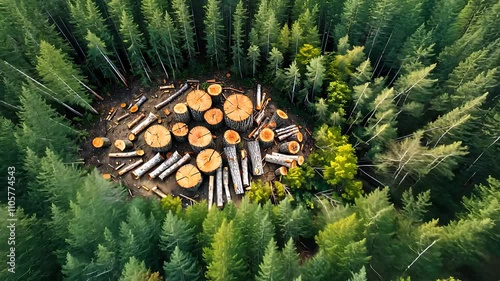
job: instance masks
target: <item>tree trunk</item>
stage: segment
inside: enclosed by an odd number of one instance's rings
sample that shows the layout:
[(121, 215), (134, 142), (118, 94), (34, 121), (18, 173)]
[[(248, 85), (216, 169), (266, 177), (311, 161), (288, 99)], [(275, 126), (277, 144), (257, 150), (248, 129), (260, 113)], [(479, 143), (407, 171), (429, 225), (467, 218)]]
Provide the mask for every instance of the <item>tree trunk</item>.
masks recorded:
[(163, 180), (167, 177), (174, 173), (177, 169), (185, 163), (189, 161), (191, 157), (190, 156), (189, 154), (185, 154), (179, 161), (172, 165), (164, 171), (157, 177)]
[(288, 171), (287, 167), (283, 166), (279, 167), (281, 168), (276, 169), (274, 173), (275, 173), (276, 176), (283, 176), (287, 175)]
[(109, 138), (103, 137), (97, 137), (92, 140), (92, 144), (94, 148), (103, 148), (107, 147), (111, 145), (111, 142)]
[(194, 165), (190, 164), (187, 164), (179, 168), (176, 174), (176, 181), (179, 186), (185, 190), (190, 192), (192, 193), (198, 190), (198, 189), (202, 182), (202, 176), (200, 172)]
[(151, 147), (153, 152), (166, 152), (170, 150), (172, 146), (172, 142), (171, 135), (168, 129), (161, 125), (153, 125), (148, 128), (144, 134), (144, 138), (147, 145)]
[(212, 149), (205, 149), (198, 154), (196, 158), (196, 163), (199, 170), (205, 174), (210, 175), (212, 175), (222, 164), (222, 158), (221, 156), (216, 150)]
[(267, 154), (266, 154), (264, 159), (266, 162), (275, 164), (287, 167), (288, 168), (295, 168), (297, 164), (297, 162), (288, 158), (284, 157)]
[(147, 118), (144, 120), (131, 130), (131, 134), (130, 132), (128, 139), (132, 141), (135, 140), (137, 135), (141, 132), (147, 127), (158, 119), (158, 116), (150, 112)]
[(187, 139), (188, 134), (189, 130), (188, 129), (188, 125), (184, 123), (178, 122), (179, 123), (175, 123), (172, 128), (172, 133), (177, 142), (185, 142)]
[(118, 170), (118, 175), (123, 175), (128, 172), (134, 169), (143, 163), (143, 161), (144, 160), (140, 159), (139, 160), (125, 167), (119, 171)]
[(212, 176), (209, 176), (209, 180), (208, 195), (208, 209), (210, 210), (213, 204), (214, 190), (214, 176), (210, 175)]
[(206, 128), (202, 126), (198, 126), (191, 129), (188, 136), (189, 143), (195, 153), (198, 153), (205, 149), (210, 148), (214, 148), (214, 143), (211, 132)]
[(250, 184), (248, 172), (248, 161), (247, 152), (244, 148), (240, 151), (241, 155), (241, 159), (242, 177), (242, 182), (244, 187), (248, 187)]
[(131, 141), (127, 140), (117, 140), (114, 142), (114, 146), (121, 151), (126, 151), (124, 150), (129, 149), (133, 147), (133, 143)]
[(223, 123), (223, 113), (220, 109), (216, 108), (214, 108), (207, 110), (204, 114), (204, 119), (210, 129), (214, 130), (221, 127)]
[(180, 154), (176, 151), (172, 154), (172, 156), (166, 160), (149, 174), (150, 179), (153, 179), (160, 175), (160, 174), (171, 166), (181, 158)]
[(298, 153), (300, 149), (300, 145), (298, 142), (294, 141), (289, 141), (291, 142), (287, 142), (280, 144), (279, 148), (279, 152), (281, 153), (292, 154), (296, 154)]
[(141, 112), (140, 115), (139, 115), (133, 120), (129, 123), (127, 125), (128, 128), (131, 129), (133, 127), (140, 121), (147, 116), (145, 114)]
[(253, 120), (253, 105), (251, 100), (247, 96), (240, 94), (233, 94), (228, 97), (224, 103), (224, 117), (226, 125), (231, 129), (241, 132), (247, 131), (251, 128)]
[(165, 100), (161, 102), (154, 106), (154, 108), (158, 110), (159, 109), (166, 105), (182, 94), (183, 92), (187, 90), (189, 86), (188, 85), (187, 83), (183, 83), (185, 84), (177, 91), (172, 95)]
[(272, 152), (273, 157), (274, 156), (278, 156), (292, 160), (295, 160), (299, 166), (303, 165), (303, 164), (305, 161), (304, 157), (299, 155), (291, 155), (283, 154), (275, 152)]
[(243, 194), (244, 192), (243, 185), (241, 179), (240, 169), (239, 168), (238, 159), (236, 151), (236, 147), (233, 145), (224, 148), (224, 151), (227, 157), (230, 171), (233, 182), (234, 189), (236, 194)]
[(211, 84), (207, 89), (208, 94), (210, 95), (214, 104), (220, 104), (222, 100), (222, 88), (220, 84)]
[(279, 109), (278, 108), (271, 118), (271, 121), (269, 122), (275, 122), (277, 128), (284, 126), (288, 120), (288, 115), (283, 111)]
[(253, 170), (252, 169), (252, 174), (255, 176), (259, 176), (263, 174), (263, 170), (261, 154), (260, 146), (258, 141), (250, 141), (248, 142), (247, 143), (248, 150), (250, 157), (251, 161)]
[(228, 167), (224, 167), (223, 170), (223, 181), (226, 198), (226, 203), (232, 202), (231, 201), (231, 197), (229, 189), (229, 174)]
[(211, 108), (212, 104), (212, 100), (209, 94), (202, 90), (194, 90), (188, 94), (186, 98), (187, 106), (189, 109), (194, 120), (201, 122), (203, 119), (204, 114), (207, 110)]
[(134, 179), (138, 179), (148, 171), (158, 164), (164, 159), (162, 155), (159, 153), (157, 153), (157, 154), (138, 168), (132, 172), (132, 175), (136, 178)]
[(142, 104), (143, 104), (147, 101), (147, 97), (143, 95), (130, 109), (130, 112), (133, 113), (137, 112)]
[(217, 207), (222, 208), (223, 206), (223, 183), (222, 185), (223, 179), (222, 166), (220, 166), (217, 168), (216, 175), (216, 184), (217, 202)]
[(181, 122), (187, 124), (190, 122), (190, 114), (187, 107), (185, 103), (179, 103), (175, 105), (173, 109), (175, 119), (177, 122)]
[(129, 157), (142, 156), (144, 155), (144, 151), (142, 150), (139, 150), (130, 152), (114, 153), (110, 153), (107, 155), (111, 158), (124, 158)]
[(267, 148), (271, 147), (274, 143), (274, 133), (271, 129), (267, 128), (263, 128), (259, 134), (259, 141), (263, 148)]
[(235, 145), (239, 144), (241, 141), (241, 139), (239, 133), (233, 130), (227, 130), (224, 132), (223, 141), (224, 146)]

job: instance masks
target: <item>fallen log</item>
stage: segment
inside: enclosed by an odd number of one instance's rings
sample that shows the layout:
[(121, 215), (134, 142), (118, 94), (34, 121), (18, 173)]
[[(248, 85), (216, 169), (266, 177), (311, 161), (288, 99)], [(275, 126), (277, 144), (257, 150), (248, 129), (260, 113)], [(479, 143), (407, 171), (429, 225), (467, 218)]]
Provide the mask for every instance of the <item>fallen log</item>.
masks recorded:
[(186, 83), (184, 83), (182, 87), (169, 97), (165, 100), (155, 105), (154, 108), (158, 110), (159, 109), (166, 105), (182, 94), (185, 91), (189, 88), (189, 85)]
[(201, 184), (203, 179), (201, 174), (199, 170), (195, 166), (191, 164), (186, 164), (178, 169), (176, 176), (176, 181), (179, 186), (190, 193), (196, 192)]
[(144, 160), (140, 159), (139, 160), (125, 167), (119, 171), (118, 170), (118, 175), (120, 175), (120, 176), (132, 170), (137, 167), (143, 163), (143, 161)]
[(125, 158), (129, 157), (142, 156), (144, 155), (144, 151), (142, 150), (139, 150), (130, 152), (114, 153), (110, 153), (107, 155), (111, 158)]
[(94, 148), (103, 148), (107, 147), (111, 145), (111, 140), (110, 142), (109, 138), (103, 137), (97, 137), (92, 140), (92, 144)]
[(288, 134), (292, 132), (299, 132), (299, 130), (296, 126), (295, 128), (291, 128), (283, 131), (278, 132), (277, 135), (278, 137), (281, 136)]
[(288, 120), (288, 115), (283, 111), (279, 109), (278, 108), (271, 118), (271, 122), (275, 122), (276, 123), (276, 127), (278, 128), (284, 125), (285, 125)]
[(126, 151), (124, 150), (129, 149), (133, 147), (133, 143), (131, 141), (127, 140), (117, 140), (114, 142), (114, 146), (121, 151)]
[(245, 149), (241, 149), (240, 153), (241, 155), (241, 159), (242, 177), (242, 182), (244, 187), (248, 187), (250, 184), (248, 172), (248, 160), (247, 153)]
[(137, 112), (142, 104), (143, 104), (147, 101), (147, 97), (146, 96), (142, 96), (130, 109), (130, 112), (133, 113)]
[(147, 118), (145, 119), (135, 127), (132, 129), (130, 135), (129, 133), (128, 139), (131, 141), (135, 140), (137, 135), (141, 132), (147, 127), (158, 119), (158, 116), (150, 112)]
[(127, 124), (127, 126), (130, 130), (133, 127), (140, 121), (147, 116), (143, 113), (139, 113), (141, 114), (137, 116), (134, 120)]
[(214, 188), (214, 176), (209, 176), (208, 196), (208, 209), (210, 210), (213, 204)]
[(160, 86), (159, 89), (160, 90), (175, 89), (175, 87), (172, 83), (171, 85), (168, 85)]
[(255, 176), (259, 176), (263, 174), (263, 170), (261, 152), (260, 148), (259, 143), (258, 141), (248, 141), (247, 144), (249, 154), (252, 165), (253, 171), (252, 169), (252, 174)]
[(144, 138), (147, 145), (151, 147), (153, 152), (166, 152), (170, 150), (172, 146), (172, 140), (171, 135), (168, 129), (161, 125), (153, 125), (148, 128), (144, 134)]
[(230, 87), (227, 87), (223, 88), (223, 90), (227, 90), (239, 93), (244, 94), (244, 91)]
[(231, 201), (231, 197), (229, 189), (229, 174), (228, 167), (224, 167), (223, 170), (223, 180), (224, 188), (226, 196), (226, 203), (232, 202)]
[(203, 121), (204, 113), (212, 107), (212, 100), (209, 94), (202, 90), (194, 90), (187, 95), (186, 100), (187, 106), (192, 115), (194, 120), (199, 121)]
[(264, 128), (260, 131), (259, 136), (259, 142), (265, 150), (265, 148), (267, 148), (271, 147), (274, 143), (274, 133), (271, 129), (267, 128)]
[(153, 179), (160, 175), (160, 174), (171, 166), (181, 158), (180, 154), (176, 151), (171, 156), (155, 169), (151, 172), (149, 174), (149, 178), (152, 179)]
[(279, 152), (281, 153), (292, 154), (296, 154), (299, 152), (300, 148), (300, 144), (296, 141), (289, 141), (291, 142), (287, 142), (280, 144), (279, 148)]
[(175, 123), (172, 128), (172, 133), (177, 142), (185, 142), (187, 139), (188, 131), (189, 133), (188, 125), (184, 123), (180, 122), (176, 123)]
[(295, 168), (297, 164), (298, 163), (294, 160), (291, 160), (291, 159), (279, 156), (272, 155), (270, 154), (266, 154), (264, 158), (264, 161), (282, 166), (284, 166), (288, 168)]
[(233, 94), (228, 97), (224, 103), (223, 107), (224, 111), (224, 119), (227, 126), (231, 129), (241, 132), (247, 131), (251, 128), (253, 120), (253, 105), (251, 100), (247, 96), (240, 94)]
[(278, 136), (278, 140), (281, 141), (282, 141), (299, 132), (299, 129), (295, 129), (297, 130), (291, 131), (289, 132)]
[(299, 155), (293, 155), (283, 154), (275, 152), (272, 152), (272, 155), (277, 156), (278, 156), (292, 160), (295, 160), (299, 166), (303, 165), (303, 164), (305, 161), (304, 157)]
[(279, 167), (279, 168), (274, 171), (276, 172), (274, 172), (276, 176), (284, 176), (288, 174), (288, 170), (287, 167), (283, 166)]
[(229, 168), (233, 182), (233, 186), (236, 194), (243, 194), (244, 192), (241, 176), (239, 167), (237, 154), (235, 145), (231, 145), (223, 148), (228, 160)]
[(158, 177), (159, 178), (162, 180), (174, 173), (177, 169), (185, 163), (189, 161), (191, 158), (192, 157), (188, 154), (185, 154), (179, 161), (172, 165), (160, 174)]
[(241, 139), (239, 133), (233, 130), (226, 130), (224, 133), (223, 138), (223, 142), (224, 146), (235, 145), (239, 144), (241, 141)]
[(130, 116), (130, 113), (127, 113), (123, 115), (118, 117), (117, 120), (118, 122)]
[(117, 171), (121, 169), (121, 168), (125, 166), (125, 163), (123, 163), (119, 165), (114, 168), (115, 171)]
[(152, 193), (153, 192), (163, 199), (164, 198), (168, 196), (160, 190), (157, 186), (153, 186), (151, 189)]
[(159, 164), (164, 158), (160, 153), (158, 153), (142, 165), (133, 171), (132, 174), (135, 178), (136, 179), (138, 179), (143, 176), (146, 172), (150, 170), (155, 166)]
[(187, 107), (185, 103), (179, 103), (175, 105), (173, 109), (175, 120), (179, 122), (186, 123), (186, 124), (190, 122), (190, 114)]
[(214, 148), (214, 143), (211, 132), (205, 127), (201, 126), (196, 126), (189, 131), (188, 140), (192, 148), (195, 153), (198, 153), (205, 149), (210, 148)]
[(294, 140), (292, 141), (302, 142), (303, 140), (303, 135), (300, 131), (298, 132), (297, 132), (288, 137), (288, 140), (290, 141)]
[(217, 202), (217, 207), (222, 208), (223, 206), (223, 195), (222, 197), (223, 192), (223, 188), (222, 184), (223, 180), (222, 170), (222, 166), (220, 166), (217, 168), (216, 175), (216, 184)]
[(298, 128), (297, 125), (294, 124), (281, 128), (275, 130), (276, 133), (279, 134), (288, 130)]
[(259, 84), (257, 85), (256, 98), (256, 104), (255, 109), (258, 111), (262, 110), (261, 109), (262, 93), (261, 84)]

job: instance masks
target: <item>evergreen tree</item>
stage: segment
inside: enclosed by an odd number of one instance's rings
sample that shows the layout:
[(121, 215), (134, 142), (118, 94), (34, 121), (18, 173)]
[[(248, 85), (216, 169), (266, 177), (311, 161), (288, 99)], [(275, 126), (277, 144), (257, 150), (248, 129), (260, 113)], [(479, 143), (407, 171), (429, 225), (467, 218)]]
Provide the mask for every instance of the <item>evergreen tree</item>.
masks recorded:
[(193, 234), (192, 230), (189, 226), (183, 219), (179, 218), (170, 211), (166, 216), (162, 226), (162, 230), (160, 236), (160, 247), (162, 251), (166, 252), (167, 256), (170, 256), (174, 249), (178, 246), (181, 251), (187, 251), (191, 250), (193, 242)]
[(288, 54), (291, 42), (290, 37), (290, 29), (288, 23), (285, 23), (280, 31), (280, 33), (278, 37), (278, 40), (276, 45), (278, 49), (284, 56)]
[(163, 280), (158, 273), (151, 273), (146, 267), (145, 262), (141, 261), (134, 257), (130, 257), (129, 261), (125, 265), (123, 269), (122, 274), (119, 281), (159, 281)]
[(275, 207), (275, 212), (277, 225), (283, 241), (287, 241), (290, 239), (296, 240), (300, 237), (308, 237), (311, 233), (311, 214), (303, 205), (299, 205), (294, 209), (288, 198), (286, 198), (280, 202), (278, 206)]
[(233, 71), (238, 72), (241, 78), (243, 78), (243, 72), (245, 64), (244, 45), (244, 25), (246, 18), (246, 10), (243, 5), (243, 1), (240, 0), (237, 5), (234, 14), (234, 19), (232, 23), (233, 29), (232, 37), (233, 41), (232, 50), (232, 63)]
[(300, 25), (298, 21), (297, 21), (292, 24), (292, 26), (290, 34), (290, 52), (293, 58), (294, 57), (298, 54), (299, 49), (303, 44), (303, 36), (302, 38), (303, 32), (302, 28)]
[(182, 44), (182, 48), (187, 55), (189, 62), (191, 62), (195, 59), (196, 55), (195, 46), (195, 33), (194, 29), (192, 16), (187, 5), (186, 0), (172, 0), (172, 7), (176, 16), (177, 29), (179, 30), (181, 40)]
[(281, 253), (281, 257), (283, 265), (283, 280), (294, 280), (299, 274), (299, 268), (300, 258), (294, 245), (293, 239), (291, 237), (286, 243)]
[(72, 22), (76, 29), (76, 33), (79, 38), (80, 42), (85, 42), (85, 38), (89, 32), (93, 34), (98, 35), (100, 39), (105, 43), (102, 44), (111, 47), (113, 43), (112, 37), (106, 26), (105, 19), (102, 15), (97, 5), (94, 1), (90, 0), (71, 0), (73, 1), (68, 1), (68, 5), (71, 17)]
[(299, 68), (295, 60), (293, 60), (289, 67), (285, 68), (284, 71), (278, 71), (276, 79), (277, 83), (282, 85), (282, 91), (288, 95), (290, 102), (294, 103), (296, 95), (301, 84), (301, 76)]
[[(14, 125), (11, 120), (5, 118), (0, 115), (0, 147), (2, 147), (1, 157), (3, 160), (0, 164), (0, 171), (8, 171), (8, 167), (14, 166), (15, 167), (20, 167), (21, 161), (20, 156), (21, 154), (20, 147), (16, 145), (15, 136), (15, 129)], [(0, 179), (5, 183), (8, 182), (7, 178), (9, 177), (8, 173), (3, 173), (5, 174), (0, 175)]]
[(260, 269), (258, 274), (255, 280), (258, 281), (274, 281), (285, 280), (284, 277), (283, 267), (278, 250), (276, 243), (272, 238), (268, 244), (262, 261), (259, 267)]
[(348, 280), (349, 281), (366, 281), (368, 280), (366, 274), (366, 270), (364, 266), (360, 269), (360, 271), (356, 273), (352, 273), (351, 279), (350, 277)]
[(283, 62), (283, 54), (275, 47), (273, 47), (273, 48), (269, 54), (268, 57), (269, 64), (269, 68), (274, 74), (275, 77), (279, 68)]
[(405, 216), (405, 218), (412, 222), (417, 223), (421, 223), (429, 208), (432, 204), (430, 202), (430, 190), (425, 191), (420, 193), (415, 196), (413, 194), (412, 188), (411, 188), (403, 192), (402, 200), (403, 204), (403, 208), (401, 213)]
[(113, 55), (109, 52), (107, 47), (100, 37), (90, 31), (89, 30), (85, 38), (87, 43), (88, 55), (87, 59), (89, 66), (93, 69), (100, 70), (102, 74), (105, 78), (112, 78), (116, 81), (120, 81), (126, 85), (126, 81), (124, 76), (115, 64), (112, 59)]
[(301, 27), (303, 40), (314, 47), (319, 47), (320, 43), (318, 35), (319, 32), (315, 20), (314, 20), (316, 12), (315, 10), (311, 10), (308, 8), (298, 17), (298, 23)]
[(207, 42), (207, 54), (212, 64), (215, 64), (218, 69), (224, 64), (225, 60), (225, 45), (224, 41), (225, 37), (223, 28), (222, 19), (220, 16), (221, 4), (220, 0), (208, 0), (206, 5), (204, 6), (205, 10), (205, 17), (204, 21), (205, 27), (205, 39)]
[(259, 60), (260, 56), (259, 47), (255, 45), (251, 45), (248, 50), (248, 54), (247, 58), (252, 66), (252, 76), (256, 77), (255, 76), (255, 72), (256, 74), (258, 63), (259, 65)]
[(164, 262), (164, 270), (166, 274), (166, 280), (190, 280), (195, 281), (200, 280), (201, 274), (200, 276), (201, 271), (198, 263), (195, 258), (190, 255), (189, 253), (181, 251), (177, 245), (172, 254), (169, 262)]
[(323, 62), (323, 56), (318, 57), (312, 58), (310, 62), (307, 66), (307, 71), (306, 75), (307, 79), (305, 83), (306, 88), (310, 89), (310, 100), (309, 98), (309, 94), (305, 94), (304, 103), (309, 105), (310, 101), (314, 100), (314, 94), (320, 91), (323, 84), (326, 69)]
[(370, 1), (362, 0), (346, 0), (344, 3), (340, 20), (340, 24), (335, 27), (334, 33), (336, 38), (341, 38), (348, 34), (351, 41), (353, 45), (360, 45), (362, 41), (364, 33), (364, 28), (363, 24), (369, 21), (369, 10), (371, 5)]

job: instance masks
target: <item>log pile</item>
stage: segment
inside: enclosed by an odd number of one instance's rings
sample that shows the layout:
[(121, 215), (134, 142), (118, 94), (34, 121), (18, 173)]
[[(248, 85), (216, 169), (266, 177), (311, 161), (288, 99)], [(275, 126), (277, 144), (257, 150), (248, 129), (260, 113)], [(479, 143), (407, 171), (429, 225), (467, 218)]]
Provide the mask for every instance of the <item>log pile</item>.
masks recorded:
[(194, 90), (187, 95), (186, 100), (187, 106), (189, 109), (194, 120), (199, 121), (203, 121), (204, 114), (207, 110), (211, 108), (212, 104), (212, 100), (209, 94), (202, 90)]
[(233, 94), (228, 97), (224, 103), (224, 119), (227, 126), (231, 129), (235, 130), (239, 132), (243, 132), (248, 131), (251, 127), (253, 120), (253, 105), (251, 100), (247, 96), (240, 94)]

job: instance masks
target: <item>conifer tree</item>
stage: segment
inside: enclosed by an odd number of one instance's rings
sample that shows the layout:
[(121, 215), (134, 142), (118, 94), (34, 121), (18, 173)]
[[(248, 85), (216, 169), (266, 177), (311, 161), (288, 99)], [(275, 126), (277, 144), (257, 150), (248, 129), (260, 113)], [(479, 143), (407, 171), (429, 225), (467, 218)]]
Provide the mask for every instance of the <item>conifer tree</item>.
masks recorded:
[(351, 41), (353, 45), (359, 45), (362, 43), (362, 39), (364, 27), (364, 23), (369, 22), (369, 10), (371, 5), (370, 1), (362, 0), (346, 0), (344, 3), (340, 20), (340, 24), (336, 25), (334, 33), (336, 38), (341, 38), (348, 34)]
[(81, 43), (85, 42), (85, 38), (89, 32), (97, 36), (105, 43), (102, 44), (111, 47), (113, 43), (112, 37), (106, 26), (105, 19), (99, 10), (99, 8), (95, 2), (91, 0), (75, 0), (73, 1), (68, 1), (68, 5), (72, 21), (76, 28), (76, 32), (79, 39)]
[(93, 33), (89, 30), (85, 38), (87, 45), (88, 52), (87, 53), (87, 57), (88, 63), (90, 68), (100, 70), (105, 78), (112, 78), (116, 81), (120, 81), (126, 85), (126, 81), (125, 78), (112, 59), (113, 55), (108, 51), (108, 47), (106, 46), (104, 41), (102, 41), (100, 37)]
[(188, 58), (189, 62), (191, 62), (195, 59), (196, 55), (195, 46), (195, 33), (194, 29), (192, 16), (189, 10), (188, 3), (187, 5), (186, 0), (172, 0), (172, 7), (176, 16), (177, 29), (179, 30), (182, 46), (181, 46)]
[(292, 25), (290, 33), (290, 52), (292, 55), (292, 57), (294, 57), (298, 54), (299, 50), (299, 49), (303, 44), (304, 41), (302, 36), (303, 32), (302, 28), (299, 23), (300, 22), (296, 21)]
[(269, 68), (274, 74), (275, 77), (279, 68), (283, 62), (283, 54), (275, 47), (273, 47), (273, 48), (269, 54), (268, 57), (269, 64)]
[(412, 188), (404, 191), (402, 196), (403, 208), (401, 213), (405, 216), (405, 218), (415, 223), (421, 223), (429, 208), (432, 204), (430, 202), (430, 190), (425, 191), (418, 194), (414, 197)]
[(283, 280), (292, 280), (299, 276), (299, 266), (300, 258), (294, 245), (293, 239), (291, 237), (286, 243), (281, 253), (281, 257), (283, 265)]
[(215, 64), (218, 69), (224, 64), (225, 60), (225, 42), (224, 27), (222, 23), (222, 18), (220, 17), (221, 3), (219, 0), (208, 0), (206, 5), (204, 6), (205, 12), (205, 17), (204, 21), (205, 27), (205, 39), (207, 42), (207, 54), (212, 64)]
[(307, 237), (310, 235), (311, 227), (310, 225), (311, 221), (311, 213), (301, 205), (299, 205), (294, 209), (288, 198), (283, 199), (276, 208), (276, 219), (281, 236), (284, 242), (290, 239), (296, 240), (300, 237)]
[(144, 261), (141, 261), (134, 257), (130, 257), (130, 258), (124, 267), (119, 281), (159, 281), (163, 280), (157, 272), (151, 273), (146, 267)]
[(289, 67), (285, 68), (284, 71), (278, 71), (277, 75), (276, 80), (279, 84), (282, 84), (282, 91), (288, 94), (290, 102), (295, 103), (295, 97), (301, 85), (301, 76), (299, 68), (295, 60), (293, 60)]
[(314, 47), (319, 47), (320, 43), (318, 33), (319, 33), (317, 25), (314, 19), (314, 15), (316, 14), (316, 10), (311, 10), (308, 8), (298, 17), (298, 22), (303, 32), (302, 35), (304, 42), (306, 42)]
[(201, 275), (201, 271), (198, 263), (195, 258), (191, 256), (188, 252), (184, 252), (180, 250), (178, 246), (176, 246), (172, 254), (169, 262), (165, 262), (163, 267), (166, 275), (166, 280), (190, 280), (195, 281), (200, 280)]
[(258, 281), (264, 281), (285, 280), (284, 277), (283, 267), (278, 250), (276, 243), (272, 238), (268, 244), (262, 261), (259, 267), (260, 268), (255, 280)]
[[(21, 161), (20, 157), (21, 153), (20, 148), (16, 143), (15, 138), (15, 129), (14, 125), (11, 120), (0, 116), (0, 147), (2, 147), (2, 157), (3, 161), (0, 162), (0, 169), (3, 171), (8, 171), (8, 167), (14, 166), (20, 167)], [(3, 180), (3, 182), (8, 182), (7, 178), (9, 177), (8, 173), (4, 173), (3, 175), (0, 175), (0, 180)]]
[(368, 280), (366, 274), (366, 270), (364, 266), (359, 270), (361, 271), (354, 273), (353, 271), (352, 276), (347, 280), (350, 281), (366, 281)]
[(251, 45), (248, 50), (248, 54), (247, 58), (252, 67), (252, 76), (256, 77), (255, 76), (255, 74), (257, 70), (257, 66), (259, 65), (260, 54), (259, 47), (255, 45)]
[(304, 103), (309, 104), (314, 98), (315, 93), (319, 92), (321, 89), (325, 75), (326, 68), (325, 68), (323, 60), (323, 56), (317, 56), (319, 57), (312, 58), (310, 62), (307, 66), (307, 71), (306, 75), (307, 79), (305, 82), (305, 86), (310, 90), (310, 99), (307, 93), (304, 98)]
[(289, 51), (290, 45), (290, 29), (288, 23), (285, 23), (280, 31), (280, 32), (276, 46), (280, 52), (284, 55), (287, 55)]
[(232, 65), (233, 71), (238, 72), (241, 78), (243, 78), (243, 72), (245, 64), (244, 45), (244, 24), (246, 20), (246, 10), (243, 5), (243, 1), (240, 0), (237, 5), (234, 13), (232, 25), (233, 27), (233, 31), (232, 35), (233, 43), (231, 47), (232, 51)]
[(166, 252), (167, 256), (170, 256), (174, 249), (178, 246), (181, 251), (187, 251), (191, 250), (194, 238), (192, 230), (189, 226), (183, 219), (179, 218), (170, 211), (169, 211), (164, 220), (160, 237), (160, 247), (162, 251)]

